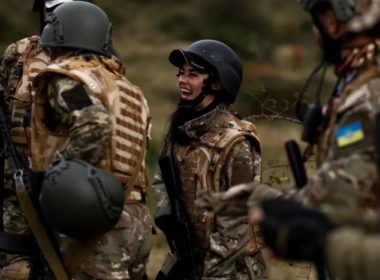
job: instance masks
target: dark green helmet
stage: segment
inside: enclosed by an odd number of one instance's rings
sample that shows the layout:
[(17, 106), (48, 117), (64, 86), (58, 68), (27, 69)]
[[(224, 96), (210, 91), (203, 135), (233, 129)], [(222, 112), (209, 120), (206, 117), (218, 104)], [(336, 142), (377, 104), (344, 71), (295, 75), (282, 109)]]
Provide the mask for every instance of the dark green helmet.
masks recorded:
[(242, 81), (242, 65), (240, 60), (236, 53), (227, 45), (219, 41), (208, 39), (193, 42), (186, 50), (176, 49), (171, 52), (169, 56), (169, 61), (175, 66), (180, 68), (186, 63), (192, 64), (192, 56), (205, 61), (214, 68), (223, 88), (228, 97), (224, 99), (229, 103), (234, 103)]
[(91, 0), (34, 0), (32, 11), (38, 11), (42, 8), (45, 7), (48, 9), (54, 8), (54, 7), (67, 2), (75, 1), (79, 1), (94, 2)]
[(358, 4), (358, 0), (298, 0), (298, 1), (305, 11), (311, 12), (316, 6), (317, 5), (323, 3), (329, 3), (334, 11), (334, 12), (338, 19), (342, 21), (346, 21), (350, 19), (356, 15), (357, 13)]
[(39, 199), (40, 206), (43, 214), (48, 224), (58, 231), (74, 238), (85, 238), (93, 235), (105, 233), (113, 227), (120, 218), (124, 204), (124, 193), (122, 185), (115, 176), (108, 172), (98, 169), (91, 165), (81, 160), (73, 160), (59, 159), (52, 163), (45, 175)]
[(40, 41), (42, 47), (61, 47), (88, 50), (110, 57), (112, 54), (112, 26), (105, 12), (97, 6), (88, 2), (82, 1), (74, 1), (59, 6), (49, 14), (46, 25), (43, 30)]

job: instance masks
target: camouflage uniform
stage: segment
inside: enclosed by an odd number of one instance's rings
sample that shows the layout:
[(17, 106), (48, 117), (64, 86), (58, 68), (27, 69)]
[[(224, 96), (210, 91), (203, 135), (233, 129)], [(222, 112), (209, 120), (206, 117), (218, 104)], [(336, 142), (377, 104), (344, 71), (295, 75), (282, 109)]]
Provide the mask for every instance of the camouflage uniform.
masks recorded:
[[(375, 116), (379, 109), (380, 103), (379, 95), (380, 83), (377, 67), (379, 60), (378, 52), (379, 42), (376, 41), (361, 48), (352, 49), (352, 53), (337, 71), (340, 81), (335, 89), (332, 97), (323, 109), (323, 124), (318, 143), (318, 157), (319, 165), (314, 176), (310, 178), (307, 185), (300, 191), (291, 196), (300, 201), (306, 206), (315, 208), (332, 207), (349, 210), (372, 211), (379, 207), (380, 192), (376, 148), (376, 140)], [(248, 186), (253, 192), (250, 198), (249, 203), (252, 207), (259, 204), (264, 199), (285, 194), (278, 191), (269, 190), (267, 186), (253, 183)]]
[(332, 279), (344, 279), (361, 280), (359, 279), (373, 280), (378, 279), (380, 271), (378, 261), (380, 258), (380, 239), (378, 234), (370, 234), (354, 228), (344, 227), (329, 234), (326, 246), (326, 263)]
[[(36, 89), (36, 100), (33, 109), (31, 138), (32, 146), (32, 170), (43, 171), (54, 158), (61, 154), (70, 157), (84, 160), (100, 168), (111, 171), (125, 185), (136, 165), (136, 159), (145, 142), (144, 137), (148, 137), (148, 107), (140, 89), (129, 82), (124, 76), (123, 68), (116, 58), (109, 59), (99, 55), (70, 53), (59, 57), (39, 74), (35, 81)], [(73, 279), (142, 279), (151, 246), (152, 220), (146, 203), (147, 180), (144, 162), (135, 183), (131, 188), (121, 218), (114, 228), (101, 237), (97, 242), (92, 253), (87, 257), (73, 277)], [(78, 241), (58, 233), (57, 237), (65, 262), (70, 257)], [(124, 171), (131, 170), (129, 174)]]
[[(11, 135), (15, 145), (21, 151), (27, 156), (29, 156), (27, 132), (29, 128), (29, 124), (24, 122), (24, 118), (28, 119), (30, 115), (32, 98), (33, 93), (31, 89), (33, 80), (40, 70), (45, 67), (48, 62), (49, 58), (39, 45), (39, 36), (32, 36), (18, 41), (8, 46), (5, 51), (0, 61), (0, 84), (5, 88), (5, 101), (6, 105), (5, 109), (11, 129)], [(13, 176), (15, 169), (9, 152), (7, 150), (5, 162), (5, 185), (6, 195), (4, 199), (4, 231), (16, 234), (25, 235), (31, 234), (29, 227), (21, 210), (14, 190)], [(7, 261), (8, 265), (1, 271), (2, 279), (17, 277), (17, 279), (28, 279), (30, 265), (26, 256), (7, 255)]]
[(363, 47), (352, 50), (352, 53), (342, 65), (337, 67), (340, 82), (336, 88), (331, 99), (324, 108), (324, 121), (326, 125), (319, 143), (319, 155), (321, 163), (315, 175), (308, 184), (297, 196), (306, 206), (319, 207), (326, 204), (338, 208), (346, 208), (350, 210), (360, 209), (365, 211), (378, 208), (380, 195), (380, 190), (376, 149), (376, 132), (375, 117), (380, 107), (380, 82), (378, 68), (379, 58), (378, 54), (379, 42), (374, 42)]
[[(180, 130), (185, 133), (190, 140), (188, 144), (171, 143), (167, 140), (162, 151), (163, 155), (168, 154), (173, 144), (173, 157), (178, 171), (178, 175), (183, 193), (181, 198), (189, 215), (191, 224), (194, 228), (193, 245), (198, 275), (203, 275), (201, 279), (266, 279), (266, 269), (260, 252), (261, 244), (261, 237), (258, 229), (249, 226), (246, 214), (236, 217), (220, 215), (213, 216), (205, 211), (195, 207), (194, 202), (202, 191), (207, 191), (212, 193), (225, 192), (231, 185), (252, 181), (260, 181), (261, 169), (260, 143), (255, 134), (255, 129), (252, 123), (241, 121), (227, 110), (225, 105), (221, 104), (214, 109), (181, 125)], [(157, 205), (156, 218), (168, 212), (170, 207), (167, 193), (160, 174), (156, 174), (153, 184)]]

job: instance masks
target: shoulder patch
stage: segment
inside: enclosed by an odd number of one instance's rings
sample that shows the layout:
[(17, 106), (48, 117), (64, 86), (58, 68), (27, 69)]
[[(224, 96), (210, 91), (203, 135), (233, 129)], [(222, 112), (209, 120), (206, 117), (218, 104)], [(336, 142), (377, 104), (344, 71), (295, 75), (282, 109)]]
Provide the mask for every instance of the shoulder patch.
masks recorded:
[(337, 143), (339, 147), (344, 147), (358, 142), (364, 139), (364, 134), (361, 123), (359, 121), (355, 121), (355, 122), (350, 123), (340, 128), (336, 131), (336, 135)]

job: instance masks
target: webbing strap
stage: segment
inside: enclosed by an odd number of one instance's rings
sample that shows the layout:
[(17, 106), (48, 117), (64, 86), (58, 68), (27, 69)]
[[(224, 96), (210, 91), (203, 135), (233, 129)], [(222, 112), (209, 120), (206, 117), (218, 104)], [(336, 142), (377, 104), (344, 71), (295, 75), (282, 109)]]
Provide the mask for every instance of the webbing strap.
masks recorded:
[(22, 178), (23, 174), (22, 170), (17, 170), (14, 176), (15, 182), (16, 193), (21, 207), (36, 240), (38, 245), (47, 261), (52, 271), (57, 279), (64, 280), (70, 280), (62, 264), (62, 262), (55, 249), (35, 209), (27, 191), (24, 183)]

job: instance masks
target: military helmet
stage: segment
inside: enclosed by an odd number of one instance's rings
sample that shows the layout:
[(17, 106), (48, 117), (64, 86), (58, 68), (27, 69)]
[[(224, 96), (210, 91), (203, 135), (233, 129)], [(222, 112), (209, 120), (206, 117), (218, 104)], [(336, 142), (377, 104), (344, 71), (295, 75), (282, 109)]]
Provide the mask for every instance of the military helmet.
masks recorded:
[(93, 2), (93, 0), (34, 0), (32, 11), (37, 11), (44, 6), (49, 9), (55, 6), (68, 2), (74, 1), (78, 1)]
[(364, 11), (359, 15), (355, 16), (353, 19), (349, 21), (349, 25), (348, 27), (350, 31), (355, 32), (360, 32), (368, 30), (372, 30), (376, 29), (379, 30), (380, 18), (380, 0), (374, 1), (376, 0), (374, 0), (370, 6)]
[(330, 4), (335, 14), (339, 20), (343, 21), (347, 21), (351, 19), (356, 15), (361, 13), (363, 10), (367, 9), (372, 2), (372, 0), (298, 0), (303, 9), (309, 12), (311, 12), (317, 5), (322, 3), (326, 3)]
[[(228, 96), (224, 99), (229, 103), (234, 103), (242, 81), (242, 65), (240, 60), (236, 53), (226, 44), (216, 40), (204, 39), (192, 43), (186, 50), (176, 49), (171, 52), (169, 56), (169, 61), (175, 66), (180, 68), (186, 63), (188, 63), (196, 68), (199, 67), (204, 67), (207, 69), (209, 65), (217, 74), (223, 89)], [(207, 63), (205, 65), (201, 66), (202, 61)]]
[(52, 163), (45, 174), (39, 198), (39, 203), (43, 214), (48, 224), (58, 231), (74, 238), (85, 238), (91, 235), (101, 234), (111, 229), (120, 218), (124, 204), (124, 193), (122, 185), (115, 176), (108, 172), (97, 168), (83, 161), (74, 159), (70, 160), (61, 158)]
[(41, 35), (40, 42), (42, 47), (63, 47), (87, 50), (102, 54), (111, 58), (112, 52), (112, 26), (105, 12), (100, 8), (92, 3), (81, 1), (73, 1), (59, 6), (50, 13), (47, 19), (46, 25), (43, 30)]

